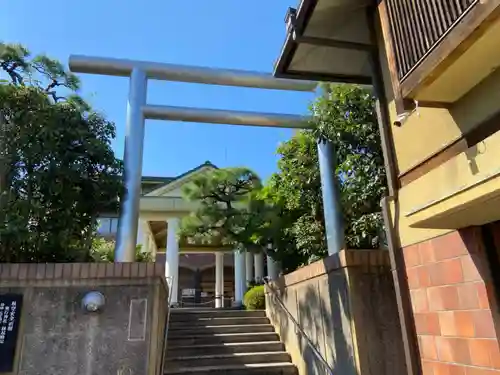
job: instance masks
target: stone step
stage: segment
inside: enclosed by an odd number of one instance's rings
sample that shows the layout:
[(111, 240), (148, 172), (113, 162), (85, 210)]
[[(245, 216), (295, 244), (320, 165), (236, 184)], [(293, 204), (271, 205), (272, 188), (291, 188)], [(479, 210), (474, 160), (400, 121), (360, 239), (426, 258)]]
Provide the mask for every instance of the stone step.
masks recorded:
[(251, 311), (247, 310), (217, 309), (185, 309), (179, 308), (177, 309), (173, 308), (170, 315), (171, 322), (182, 321), (189, 321), (196, 320), (200, 318), (231, 317), (266, 317), (266, 314), (264, 310), (255, 310)]
[(285, 352), (282, 351), (278, 352), (266, 352), (244, 353), (217, 354), (211, 355), (189, 356), (169, 358), (165, 364), (166, 368), (172, 369), (177, 368), (184, 368), (195, 365), (198, 367), (204, 367), (222, 365), (250, 364), (259, 363), (282, 363), (291, 361), (290, 355)]
[(210, 335), (211, 334), (242, 333), (263, 332), (274, 332), (274, 327), (269, 324), (247, 324), (245, 325), (219, 325), (211, 326), (189, 327), (190, 328), (184, 327), (180, 328), (170, 327), (168, 332), (169, 338), (176, 338), (199, 334), (199, 335), (204, 334)]
[(172, 375), (190, 375), (188, 374), (197, 375), (298, 375), (297, 367), (290, 363), (287, 362), (283, 363), (259, 363), (243, 365), (223, 365), (199, 367), (200, 366), (174, 369), (170, 369), (165, 365), (165, 374)]
[(168, 346), (166, 354), (167, 358), (176, 357), (221, 354), (239, 353), (258, 352), (256, 351), (265, 352), (277, 352), (284, 351), (284, 344), (279, 341), (266, 341), (262, 342), (256, 341), (258, 342), (245, 342), (227, 343), (208, 345), (207, 344), (203, 345), (172, 346)]
[(184, 336), (172, 337), (169, 331), (168, 342), (168, 348), (179, 347), (177, 346), (200, 345), (214, 345), (228, 343), (239, 343), (279, 341), (279, 337), (277, 333), (273, 332), (259, 332), (241, 333), (219, 334), (199, 334), (195, 333), (189, 336)]
[(257, 324), (270, 324), (269, 318), (265, 317), (241, 316), (235, 317), (208, 317), (196, 318), (192, 320), (186, 321), (170, 321), (170, 329), (185, 327), (214, 326), (219, 325), (234, 325)]

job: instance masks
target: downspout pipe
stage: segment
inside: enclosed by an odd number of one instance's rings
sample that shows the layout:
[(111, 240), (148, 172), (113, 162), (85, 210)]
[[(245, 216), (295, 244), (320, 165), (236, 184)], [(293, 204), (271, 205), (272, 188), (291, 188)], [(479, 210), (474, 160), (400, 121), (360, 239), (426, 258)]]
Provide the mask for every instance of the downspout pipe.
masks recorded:
[(395, 158), (394, 143), (390, 128), (391, 124), (388, 108), (388, 102), (385, 92), (382, 68), (380, 62), (380, 54), (376, 23), (377, 7), (368, 7), (367, 14), (371, 40), (374, 47), (371, 53), (371, 61), (374, 93), (376, 100), (376, 111), (384, 157), (389, 195), (381, 199), (382, 216), (386, 233), (391, 265), (391, 271), (393, 279), (403, 342), (406, 366), (408, 375), (418, 375), (422, 373), (416, 333), (414, 328), (413, 315), (408, 282), (399, 237), (391, 216), (390, 203), (394, 203), (395, 210), (394, 217), (398, 217), (398, 172)]

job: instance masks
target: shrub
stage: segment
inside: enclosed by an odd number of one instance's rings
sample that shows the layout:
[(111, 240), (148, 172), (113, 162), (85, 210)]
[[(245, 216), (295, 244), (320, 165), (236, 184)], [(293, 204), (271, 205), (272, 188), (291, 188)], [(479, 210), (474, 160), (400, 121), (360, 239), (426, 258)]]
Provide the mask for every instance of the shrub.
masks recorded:
[(245, 293), (243, 302), (245, 307), (249, 310), (260, 310), (265, 309), (265, 296), (264, 285), (259, 285), (251, 288)]
[(254, 279), (248, 282), (247, 291), (255, 287), (260, 285), (264, 285), (264, 281), (262, 280), (256, 280)]

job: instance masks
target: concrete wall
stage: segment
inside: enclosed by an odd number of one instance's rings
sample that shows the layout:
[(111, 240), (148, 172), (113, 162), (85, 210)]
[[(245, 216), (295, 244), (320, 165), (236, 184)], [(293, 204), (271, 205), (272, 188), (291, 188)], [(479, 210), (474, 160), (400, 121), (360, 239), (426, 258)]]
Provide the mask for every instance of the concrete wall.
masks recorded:
[(325, 374), (324, 365), (314, 354), (306, 339), (299, 332), (292, 321), (278, 302), (277, 298), (281, 299), (288, 310), (299, 324), (335, 374), (350, 375), (400, 375), (406, 373), (398, 314), (387, 252), (376, 250), (359, 250), (355, 251), (345, 251), (302, 268), (275, 281), (266, 290), (266, 308), (268, 316), (280, 335), (299, 370), (300, 375)]
[[(131, 263), (131, 264), (0, 264), (0, 294), (18, 293), (23, 295), (23, 300), (14, 374), (25, 375), (51, 374), (56, 375), (91, 375), (114, 374), (118, 375), (159, 374), (167, 310), (167, 290), (164, 280), (164, 268), (160, 265)], [(83, 310), (81, 304), (82, 297), (89, 291), (98, 291), (104, 294), (107, 301), (102, 312), (90, 313)]]

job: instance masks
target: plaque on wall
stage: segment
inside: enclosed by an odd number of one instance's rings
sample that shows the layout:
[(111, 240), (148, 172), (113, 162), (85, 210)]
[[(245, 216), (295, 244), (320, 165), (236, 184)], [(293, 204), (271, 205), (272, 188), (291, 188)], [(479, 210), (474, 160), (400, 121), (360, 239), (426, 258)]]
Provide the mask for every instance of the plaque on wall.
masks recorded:
[(18, 336), (21, 313), (22, 301), (23, 296), (19, 294), (0, 294), (0, 373), (6, 373), (13, 372), (14, 368), (14, 362)]

